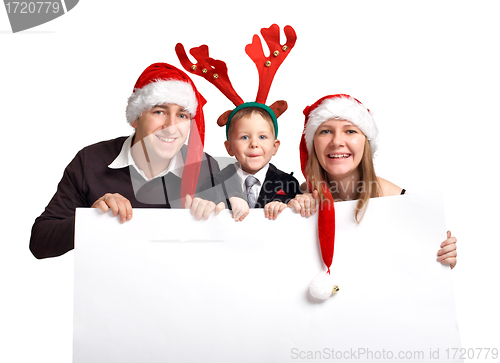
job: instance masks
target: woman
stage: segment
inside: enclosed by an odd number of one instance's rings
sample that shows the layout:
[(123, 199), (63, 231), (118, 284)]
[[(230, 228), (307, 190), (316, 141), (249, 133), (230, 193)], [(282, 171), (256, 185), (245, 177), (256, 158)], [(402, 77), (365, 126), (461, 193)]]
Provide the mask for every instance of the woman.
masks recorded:
[[(305, 126), (300, 145), (301, 163), (302, 170), (306, 178), (307, 185), (303, 185), (305, 193), (297, 196), (287, 205), (303, 216), (309, 216), (315, 213), (316, 205), (335, 201), (358, 200), (355, 215), (358, 224), (362, 219), (368, 202), (370, 198), (404, 194), (405, 190), (386, 180), (376, 176), (374, 169), (372, 156), (377, 149), (378, 131), (371, 112), (357, 100), (350, 96), (341, 94), (337, 94), (324, 97), (305, 109)], [(443, 264), (448, 264), (452, 269), (456, 264), (456, 240), (448, 230), (446, 240), (441, 244), (441, 248), (438, 252), (438, 260)], [(320, 230), (320, 243), (322, 236), (322, 231)]]

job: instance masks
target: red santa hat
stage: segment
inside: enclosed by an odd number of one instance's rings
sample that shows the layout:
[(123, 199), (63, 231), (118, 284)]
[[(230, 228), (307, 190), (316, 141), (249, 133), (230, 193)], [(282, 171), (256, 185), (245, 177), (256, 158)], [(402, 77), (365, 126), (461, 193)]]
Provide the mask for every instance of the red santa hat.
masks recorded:
[(167, 104), (176, 104), (185, 108), (191, 115), (191, 123), (188, 142), (188, 149), (182, 177), (181, 198), (184, 199), (186, 194), (195, 194), (203, 153), (205, 130), (205, 124), (203, 110), (206, 101), (196, 88), (194, 84), (187, 74), (173, 66), (166, 63), (155, 63), (146, 68), (137, 80), (132, 94), (129, 98), (126, 110), (127, 121), (131, 124), (145, 112), (158, 105)]
[[(336, 94), (323, 97), (312, 105), (305, 108), (303, 112), (305, 116), (304, 129), (300, 144), (301, 169), (307, 181), (306, 168), (307, 161), (312, 150), (315, 132), (323, 122), (333, 119), (340, 119), (350, 121), (360, 129), (368, 139), (373, 153), (378, 149), (378, 131), (371, 112), (358, 100), (348, 95)], [(321, 272), (311, 281), (310, 290), (311, 295), (319, 299), (326, 299), (339, 290), (337, 285), (335, 285), (330, 274), (330, 269), (333, 259), (335, 235), (335, 214), (333, 198), (328, 187), (323, 183), (324, 198), (320, 203), (318, 215), (318, 232), (323, 262), (327, 268), (327, 272)], [(310, 189), (313, 186), (309, 184)]]

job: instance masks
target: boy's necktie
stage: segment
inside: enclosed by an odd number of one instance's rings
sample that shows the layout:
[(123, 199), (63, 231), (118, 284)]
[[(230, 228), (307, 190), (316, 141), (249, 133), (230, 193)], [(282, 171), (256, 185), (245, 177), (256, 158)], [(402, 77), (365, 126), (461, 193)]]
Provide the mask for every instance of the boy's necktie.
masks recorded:
[(256, 196), (252, 189), (253, 185), (255, 185), (258, 181), (258, 179), (251, 175), (245, 179), (246, 190), (247, 194), (247, 201), (250, 208), (254, 208), (254, 207), (256, 203)]

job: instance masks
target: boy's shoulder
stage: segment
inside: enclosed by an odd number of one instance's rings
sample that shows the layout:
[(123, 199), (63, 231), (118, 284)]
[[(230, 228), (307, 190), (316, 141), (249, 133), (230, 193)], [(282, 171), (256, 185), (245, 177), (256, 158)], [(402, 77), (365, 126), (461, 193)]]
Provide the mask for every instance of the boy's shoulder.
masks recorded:
[(287, 173), (277, 168), (271, 163), (269, 163), (269, 168), (266, 175), (266, 182), (268, 179), (281, 180), (288, 180), (295, 181), (298, 183), (297, 179), (293, 176), (293, 172), (291, 173)]
[(214, 174), (214, 178), (219, 179), (217, 180), (222, 181), (231, 177), (235, 175), (237, 172), (235, 165), (236, 164), (230, 164), (228, 165), (218, 172)]
[(265, 180), (262, 185), (261, 191), (259, 197), (259, 205), (263, 208), (268, 203), (274, 201), (279, 201), (286, 204), (298, 194), (300, 194), (300, 185), (297, 179), (290, 173), (283, 172), (282, 170), (278, 169), (272, 164), (270, 162)]
[(205, 190), (223, 183), (225, 184), (229, 183), (234, 184), (239, 184), (239, 182), (237, 183), (238, 178), (236, 169), (235, 164), (229, 164), (221, 170), (213, 173), (211, 178), (205, 182), (205, 183), (200, 190)]

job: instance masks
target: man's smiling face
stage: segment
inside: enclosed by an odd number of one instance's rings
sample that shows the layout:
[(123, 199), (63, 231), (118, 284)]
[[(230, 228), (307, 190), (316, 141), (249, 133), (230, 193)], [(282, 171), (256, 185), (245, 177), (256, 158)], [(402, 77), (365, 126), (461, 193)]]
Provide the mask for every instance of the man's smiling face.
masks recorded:
[(182, 146), (186, 141), (189, 133), (191, 116), (183, 107), (176, 104), (165, 104), (156, 106), (149, 110), (143, 112), (141, 116), (131, 124), (136, 130), (134, 140), (134, 144), (140, 141), (144, 142), (148, 153), (147, 157), (150, 161), (162, 159), (166, 161), (170, 160), (178, 153)]

